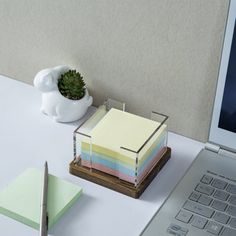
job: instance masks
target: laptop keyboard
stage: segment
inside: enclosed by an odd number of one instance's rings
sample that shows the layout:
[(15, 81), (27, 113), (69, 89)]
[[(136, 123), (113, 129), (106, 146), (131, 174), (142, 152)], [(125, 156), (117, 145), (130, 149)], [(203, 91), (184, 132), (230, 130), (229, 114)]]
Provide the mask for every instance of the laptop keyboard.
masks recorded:
[(224, 180), (205, 174), (198, 183), (186, 202), (184, 204), (182, 208), (178, 213), (175, 218), (178, 220), (187, 224), (191, 224), (192, 226), (205, 231), (213, 235), (228, 236), (236, 236), (236, 185), (229, 183), (226, 179)]

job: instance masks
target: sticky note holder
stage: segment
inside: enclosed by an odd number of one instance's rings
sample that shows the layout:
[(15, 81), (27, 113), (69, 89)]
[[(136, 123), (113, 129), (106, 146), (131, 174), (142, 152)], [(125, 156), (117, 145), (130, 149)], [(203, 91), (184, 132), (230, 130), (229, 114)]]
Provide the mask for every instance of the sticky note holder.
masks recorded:
[[(171, 157), (171, 150), (167, 145), (167, 140), (168, 136), (167, 129), (167, 124), (168, 116), (152, 111), (150, 119), (158, 122), (159, 124), (157, 128), (156, 128), (136, 151), (126, 146), (121, 146), (119, 154), (123, 157), (128, 156), (133, 156), (134, 161), (131, 165), (132, 176), (124, 174), (122, 173), (129, 171), (123, 167), (123, 163), (114, 163), (114, 160), (108, 164), (112, 168), (104, 168), (104, 166), (97, 163), (98, 159), (95, 146), (93, 143), (93, 138), (90, 134), (92, 129), (99, 123), (111, 108), (115, 108), (125, 112), (125, 103), (119, 102), (112, 99), (107, 99), (102, 106), (99, 107), (93, 116), (82, 124), (75, 130), (73, 135), (74, 143), (74, 158), (70, 165), (70, 173), (77, 176), (101, 185), (129, 196), (138, 199), (147, 187)], [(83, 149), (86, 149), (84, 156), (81, 155)], [(152, 152), (146, 159), (147, 153), (149, 153)], [(106, 162), (106, 158), (100, 162)], [(151, 161), (147, 160), (151, 157)], [(119, 168), (122, 168), (119, 172)]]

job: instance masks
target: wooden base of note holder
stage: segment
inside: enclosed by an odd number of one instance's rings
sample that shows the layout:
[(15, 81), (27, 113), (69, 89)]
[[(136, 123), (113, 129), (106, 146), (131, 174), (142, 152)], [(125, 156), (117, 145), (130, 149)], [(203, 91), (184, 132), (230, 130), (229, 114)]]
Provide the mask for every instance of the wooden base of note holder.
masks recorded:
[(116, 177), (100, 171), (93, 169), (91, 172), (89, 168), (80, 165), (80, 163), (74, 163), (74, 161), (73, 160), (70, 164), (70, 170), (69, 168), (70, 173), (77, 176), (90, 181), (98, 184), (126, 195), (135, 198), (139, 198), (144, 191), (160, 171), (162, 168), (170, 158), (171, 156), (171, 149), (168, 147), (166, 152), (165, 152), (160, 160), (155, 166), (152, 170), (138, 187), (134, 187), (134, 185), (128, 182), (121, 180)]

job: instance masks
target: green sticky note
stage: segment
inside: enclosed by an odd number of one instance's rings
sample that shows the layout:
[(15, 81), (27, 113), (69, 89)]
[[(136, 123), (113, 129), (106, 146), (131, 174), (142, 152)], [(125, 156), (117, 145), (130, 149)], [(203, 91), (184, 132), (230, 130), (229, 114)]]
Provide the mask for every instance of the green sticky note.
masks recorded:
[[(30, 168), (20, 175), (1, 192), (0, 193), (0, 213), (12, 218), (36, 229), (39, 229), (40, 215), (40, 208), (42, 192), (43, 178), (43, 172), (36, 169)], [(47, 207), (49, 220), (49, 230), (58, 220), (75, 202), (80, 196), (83, 190), (80, 187), (70, 183), (52, 175), (49, 175), (48, 190), (48, 203)]]

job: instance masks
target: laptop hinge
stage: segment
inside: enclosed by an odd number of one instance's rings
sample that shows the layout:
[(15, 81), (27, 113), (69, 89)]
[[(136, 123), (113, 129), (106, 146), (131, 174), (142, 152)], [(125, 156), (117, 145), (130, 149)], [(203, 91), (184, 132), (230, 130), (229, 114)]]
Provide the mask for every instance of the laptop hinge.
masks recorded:
[(216, 153), (218, 153), (220, 149), (220, 146), (214, 145), (216, 144), (208, 143), (208, 141), (205, 145), (205, 149), (212, 151)]
[(236, 153), (229, 151), (228, 151), (224, 149), (220, 149), (219, 152), (220, 155), (227, 156), (233, 158), (235, 158), (236, 160)]

